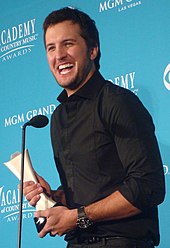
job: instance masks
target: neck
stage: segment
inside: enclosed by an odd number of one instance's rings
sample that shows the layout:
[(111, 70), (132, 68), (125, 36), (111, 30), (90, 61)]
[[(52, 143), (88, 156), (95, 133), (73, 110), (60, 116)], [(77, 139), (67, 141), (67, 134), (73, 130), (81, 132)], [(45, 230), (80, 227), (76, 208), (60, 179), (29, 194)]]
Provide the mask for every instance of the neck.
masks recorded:
[(95, 65), (90, 71), (86, 77), (85, 80), (81, 80), (83, 81), (78, 85), (78, 87), (74, 89), (67, 89), (69, 88), (65, 89), (67, 93), (68, 97), (70, 97), (72, 95), (77, 91), (85, 84), (88, 82), (88, 81), (92, 76), (96, 70)]

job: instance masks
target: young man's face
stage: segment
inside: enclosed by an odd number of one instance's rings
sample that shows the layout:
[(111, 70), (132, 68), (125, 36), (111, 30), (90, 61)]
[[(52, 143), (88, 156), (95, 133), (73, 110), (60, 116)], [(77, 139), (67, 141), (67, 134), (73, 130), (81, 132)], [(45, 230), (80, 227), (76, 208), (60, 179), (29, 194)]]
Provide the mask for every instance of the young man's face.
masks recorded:
[(88, 79), (92, 76), (95, 70), (94, 60), (97, 56), (98, 48), (96, 47), (89, 50), (84, 39), (82, 37), (80, 28), (78, 24), (74, 24), (70, 21), (64, 21), (48, 28), (46, 32), (45, 38), (47, 57), (50, 68), (55, 78), (60, 86), (66, 89), (68, 95), (72, 94), (79, 89), (82, 85), (86, 83)]

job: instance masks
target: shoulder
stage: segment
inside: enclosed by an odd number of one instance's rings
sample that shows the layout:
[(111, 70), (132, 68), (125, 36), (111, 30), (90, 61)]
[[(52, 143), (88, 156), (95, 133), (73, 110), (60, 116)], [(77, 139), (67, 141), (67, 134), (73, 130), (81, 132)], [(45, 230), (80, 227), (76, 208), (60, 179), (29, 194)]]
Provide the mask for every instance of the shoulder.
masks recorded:
[(141, 124), (148, 121), (153, 124), (153, 122), (152, 118), (150, 114), (144, 105), (139, 98), (139, 97), (129, 90), (113, 84), (113, 83), (109, 81), (105, 81), (105, 82), (99, 95), (98, 104), (100, 112), (103, 117), (103, 118), (108, 120), (108, 122), (111, 120), (120, 120), (125, 121), (125, 122), (130, 120), (137, 123), (140, 122)]
[(105, 80), (105, 83), (104, 83), (99, 95), (100, 101), (102, 101), (110, 106), (119, 106), (119, 107), (123, 105), (129, 105), (137, 103), (140, 105), (142, 105), (141, 101), (140, 100), (134, 93), (129, 90), (114, 84), (112, 82)]

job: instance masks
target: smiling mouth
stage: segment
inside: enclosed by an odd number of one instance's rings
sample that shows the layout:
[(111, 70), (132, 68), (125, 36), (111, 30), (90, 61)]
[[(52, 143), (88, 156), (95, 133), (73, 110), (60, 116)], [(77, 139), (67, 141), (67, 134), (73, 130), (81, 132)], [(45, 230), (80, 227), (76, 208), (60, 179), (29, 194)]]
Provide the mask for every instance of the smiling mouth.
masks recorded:
[(64, 75), (70, 72), (73, 67), (73, 64), (69, 63), (61, 65), (59, 65), (58, 68), (60, 74), (63, 75)]

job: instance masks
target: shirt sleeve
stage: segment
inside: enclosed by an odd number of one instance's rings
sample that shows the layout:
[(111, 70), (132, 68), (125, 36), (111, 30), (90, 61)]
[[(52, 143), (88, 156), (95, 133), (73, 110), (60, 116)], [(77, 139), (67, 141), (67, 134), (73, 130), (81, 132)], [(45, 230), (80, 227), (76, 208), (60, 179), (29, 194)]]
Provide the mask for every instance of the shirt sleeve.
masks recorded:
[(114, 96), (114, 104), (112, 99), (108, 97), (108, 101), (107, 119), (110, 131), (116, 145), (118, 154), (123, 166), (126, 175), (123, 183), (117, 188), (123, 196), (136, 207), (143, 211), (149, 208), (151, 208), (159, 204), (163, 201), (165, 193), (165, 187), (163, 167), (155, 133), (154, 125), (150, 115), (137, 96), (130, 92), (125, 92)]

